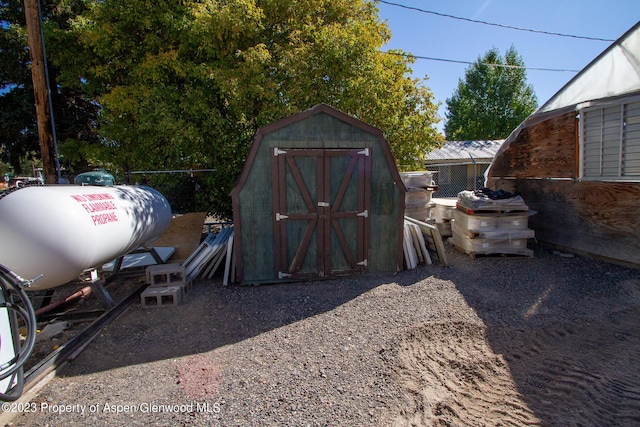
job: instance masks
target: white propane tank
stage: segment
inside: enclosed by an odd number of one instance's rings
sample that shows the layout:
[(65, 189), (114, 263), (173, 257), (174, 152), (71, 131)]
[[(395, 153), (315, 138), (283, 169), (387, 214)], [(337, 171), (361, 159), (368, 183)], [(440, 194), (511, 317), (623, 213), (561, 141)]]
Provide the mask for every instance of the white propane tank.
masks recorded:
[(30, 279), (43, 274), (28, 290), (41, 290), (63, 285), (75, 279), (88, 269), (98, 267), (140, 247), (145, 246), (165, 232), (171, 221), (171, 208), (164, 196), (152, 188), (140, 186), (95, 186), (49, 185), (22, 188), (0, 197), (0, 263), (25, 279)]

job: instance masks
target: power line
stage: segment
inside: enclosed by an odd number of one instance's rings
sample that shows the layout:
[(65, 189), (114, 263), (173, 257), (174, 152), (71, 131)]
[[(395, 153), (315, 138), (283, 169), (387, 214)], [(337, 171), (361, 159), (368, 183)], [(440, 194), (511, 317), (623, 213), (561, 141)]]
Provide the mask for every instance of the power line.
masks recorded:
[(382, 53), (410, 58), (414, 58), (419, 59), (436, 61), (453, 63), (464, 64), (468, 65), (479, 64), (496, 67), (509, 68), (513, 68), (538, 71), (563, 72), (569, 72), (576, 73), (580, 70), (550, 68), (530, 67), (516, 65), (504, 64), (497, 64), (481, 62), (473, 62), (449, 59), (432, 57), (423, 56), (387, 51), (382, 51)]
[(557, 36), (605, 42), (613, 42), (616, 40), (593, 37), (559, 33), (540, 30), (536, 30), (501, 24), (492, 23), (484, 21), (471, 19), (427, 10), (382, 0), (378, 0), (380, 3), (416, 11), (423, 13), (470, 22), (493, 26), (521, 31)]

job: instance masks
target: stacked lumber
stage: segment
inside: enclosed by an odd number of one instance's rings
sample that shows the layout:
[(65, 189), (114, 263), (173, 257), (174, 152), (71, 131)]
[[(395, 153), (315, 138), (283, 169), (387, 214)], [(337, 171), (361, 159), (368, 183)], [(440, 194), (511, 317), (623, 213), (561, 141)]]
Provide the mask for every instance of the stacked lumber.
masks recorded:
[(533, 251), (527, 248), (527, 239), (535, 237), (535, 232), (528, 228), (528, 220), (529, 212), (528, 208), (520, 196), (508, 197), (501, 199), (492, 199), (475, 195), (471, 192), (464, 191), (459, 194), (452, 224), (452, 236), (449, 241), (459, 250), (469, 255), (473, 258), (477, 255), (512, 255), (533, 256)]
[(233, 262), (232, 252), (234, 231), (233, 227), (224, 228), (217, 234), (209, 233), (199, 246), (183, 263), (188, 280), (193, 281), (198, 278), (207, 279), (211, 279), (222, 265), (222, 261), (225, 260), (224, 267), (223, 285), (227, 285), (233, 279), (235, 266)]
[(427, 265), (431, 265), (432, 262), (422, 233), (417, 225), (405, 220), (404, 226), (403, 250), (405, 261), (406, 269), (415, 269), (418, 264)]
[(414, 269), (420, 264), (427, 265), (431, 265), (434, 259), (444, 265), (447, 264), (446, 256), (443, 243), (437, 227), (423, 222), (407, 216), (404, 217), (404, 230), (403, 247), (406, 269)]
[(453, 213), (456, 208), (457, 199), (452, 198), (433, 198), (434, 207), (432, 208), (431, 213), (430, 220), (434, 221), (435, 226), (439, 229), (441, 236), (446, 237), (452, 236), (451, 223), (453, 219)]
[(423, 221), (429, 217), (429, 211), (433, 206), (431, 200), (433, 191), (438, 187), (432, 182), (432, 172), (426, 171), (417, 171), (415, 172), (404, 172), (400, 173), (401, 178), (407, 190), (405, 194), (405, 215)]

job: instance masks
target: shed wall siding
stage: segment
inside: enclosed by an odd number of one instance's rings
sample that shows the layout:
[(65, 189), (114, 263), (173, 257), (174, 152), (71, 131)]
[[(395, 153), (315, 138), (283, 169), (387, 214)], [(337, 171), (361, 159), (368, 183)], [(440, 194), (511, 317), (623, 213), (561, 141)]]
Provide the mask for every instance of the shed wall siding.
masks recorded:
[(241, 225), (243, 280), (246, 283), (258, 283), (275, 279), (273, 208), (272, 193), (272, 154), (275, 147), (282, 149), (293, 148), (307, 149), (370, 148), (372, 163), (371, 171), (370, 254), (367, 271), (372, 273), (397, 271), (398, 247), (396, 243), (401, 232), (399, 225), (401, 192), (394, 180), (381, 145), (380, 139), (375, 135), (327, 114), (320, 113), (264, 134), (243, 188), (239, 191), (238, 196)]
[[(253, 166), (243, 189), (238, 196), (240, 208), (239, 212), (241, 224), (242, 242), (242, 266), (244, 273), (244, 281), (252, 282), (265, 277), (272, 277), (275, 271), (274, 256), (274, 242), (272, 189), (271, 166), (270, 162), (256, 161)], [(257, 160), (265, 156), (261, 153)]]

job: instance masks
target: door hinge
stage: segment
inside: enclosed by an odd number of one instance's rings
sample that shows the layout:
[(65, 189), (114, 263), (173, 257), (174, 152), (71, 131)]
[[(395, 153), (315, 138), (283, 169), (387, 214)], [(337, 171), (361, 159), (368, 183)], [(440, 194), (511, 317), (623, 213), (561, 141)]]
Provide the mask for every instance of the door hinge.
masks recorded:
[(292, 275), (290, 274), (279, 271), (278, 274), (278, 278), (280, 279), (292, 277)]
[(283, 219), (287, 219), (289, 217), (286, 215), (281, 215), (280, 213), (276, 213), (276, 221), (279, 221)]
[(368, 156), (370, 155), (370, 151), (369, 148), (366, 148), (362, 150), (357, 153), (357, 154), (362, 155)]
[(279, 149), (278, 147), (274, 147), (273, 151), (273, 155), (276, 157), (281, 154), (286, 154), (287, 152), (287, 151)]
[(369, 260), (365, 259), (362, 261), (357, 263), (356, 265), (367, 267), (368, 265), (368, 261)]
[(362, 217), (368, 218), (366, 217), (368, 217), (368, 210), (364, 210), (364, 211), (357, 214), (357, 216)]

